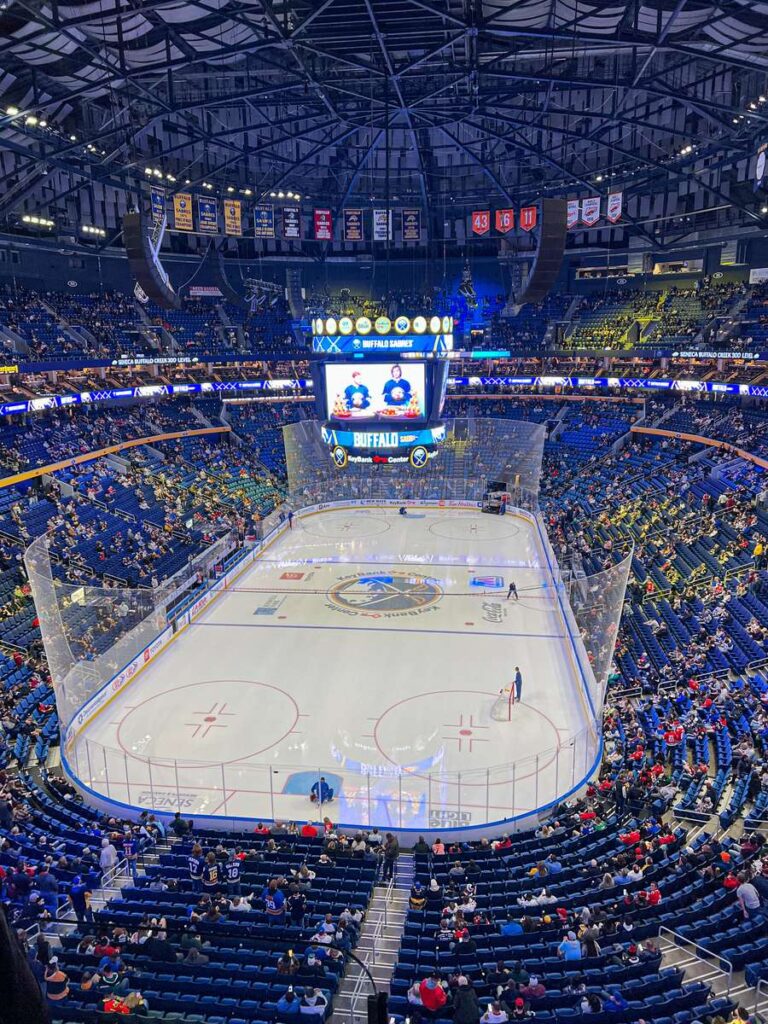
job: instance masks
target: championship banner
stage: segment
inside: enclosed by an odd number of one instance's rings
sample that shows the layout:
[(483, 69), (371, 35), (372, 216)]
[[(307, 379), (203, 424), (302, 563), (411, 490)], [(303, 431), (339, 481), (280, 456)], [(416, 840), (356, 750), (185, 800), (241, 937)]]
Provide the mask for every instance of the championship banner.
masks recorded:
[(173, 200), (174, 212), (174, 222), (176, 230), (193, 231), (192, 196), (187, 193), (174, 194)]
[(499, 233), (503, 234), (507, 233), (514, 228), (514, 209), (502, 209), (495, 212), (495, 230)]
[(314, 209), (314, 234), (315, 240), (326, 241), (332, 240), (333, 234), (333, 228), (331, 211), (328, 209)]
[(609, 222), (616, 223), (621, 219), (623, 206), (623, 192), (613, 193), (608, 196), (606, 216)]
[(218, 223), (217, 200), (205, 198), (198, 198), (198, 227), (200, 232), (214, 234), (218, 234)]
[(581, 214), (582, 223), (588, 226), (594, 226), (600, 218), (600, 196), (596, 196), (586, 198), (582, 201)]
[(224, 200), (224, 220), (225, 232), (227, 235), (238, 236), (242, 235), (242, 204), (240, 200)]
[(362, 209), (348, 209), (343, 211), (343, 234), (345, 242), (360, 242), (364, 240), (364, 232), (363, 213)]
[(471, 215), (471, 222), (472, 232), (478, 235), (485, 235), (490, 229), (490, 210), (480, 210), (478, 211), (473, 211)]
[(151, 189), (150, 196), (150, 200), (152, 219), (154, 223), (158, 223), (162, 222), (165, 216), (165, 196), (162, 191), (155, 189)]
[(261, 204), (254, 207), (254, 236), (257, 238), (275, 238), (275, 230), (274, 207), (268, 204)]
[(283, 230), (283, 236), (287, 239), (301, 239), (300, 207), (284, 207), (282, 212)]
[(577, 225), (579, 218), (579, 213), (580, 205), (578, 200), (572, 200), (567, 202), (567, 210), (566, 225), (568, 229), (572, 229)]
[(525, 207), (520, 209), (519, 221), (521, 229), (527, 232), (532, 230), (536, 227), (537, 221), (537, 207), (535, 206)]
[(402, 237), (404, 242), (413, 241), (419, 242), (421, 239), (421, 211), (418, 209), (402, 209)]
[(381, 241), (392, 240), (392, 210), (373, 209), (373, 241)]

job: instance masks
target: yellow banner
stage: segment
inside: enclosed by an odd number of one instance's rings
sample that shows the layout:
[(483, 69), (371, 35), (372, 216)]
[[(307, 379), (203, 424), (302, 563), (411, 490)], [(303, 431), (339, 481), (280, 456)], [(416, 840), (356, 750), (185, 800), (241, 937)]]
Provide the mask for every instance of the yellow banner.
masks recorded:
[(193, 215), (192, 196), (187, 193), (174, 194), (173, 200), (175, 229), (189, 231), (193, 231)]
[(239, 236), (242, 234), (242, 205), (240, 200), (224, 200), (224, 214), (225, 234)]

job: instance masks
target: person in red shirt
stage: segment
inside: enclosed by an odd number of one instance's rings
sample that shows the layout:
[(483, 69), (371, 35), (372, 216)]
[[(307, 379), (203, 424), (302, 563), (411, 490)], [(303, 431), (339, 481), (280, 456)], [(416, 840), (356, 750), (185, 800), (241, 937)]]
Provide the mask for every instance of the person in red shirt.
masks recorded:
[(311, 822), (307, 822), (302, 828), (300, 833), (302, 837), (307, 838), (314, 838), (318, 836), (318, 830)]
[(439, 975), (435, 972), (422, 981), (419, 987), (419, 992), (424, 1009), (432, 1013), (437, 1013), (446, 1005), (447, 997), (445, 992), (440, 983)]
[(647, 893), (647, 901), (652, 906), (657, 906), (661, 901), (662, 895), (655, 882), (651, 884)]

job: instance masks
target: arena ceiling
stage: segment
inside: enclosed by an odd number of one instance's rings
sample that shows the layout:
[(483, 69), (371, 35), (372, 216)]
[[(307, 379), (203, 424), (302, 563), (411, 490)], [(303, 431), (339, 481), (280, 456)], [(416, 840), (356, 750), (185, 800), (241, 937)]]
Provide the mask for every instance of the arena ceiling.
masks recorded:
[(749, 199), (734, 199), (733, 169), (749, 161), (768, 127), (768, 3), (751, 0), (629, 0), (290, 0), (90, 0), (83, 2), (0, 1), (0, 138), (5, 184), (0, 187), (0, 210), (7, 210), (47, 185), (53, 201), (94, 183), (134, 191), (149, 165), (180, 182), (249, 191), (257, 197), (283, 187), (338, 206), (351, 200), (416, 198), (436, 214), (461, 204), (529, 201), (540, 194), (582, 194), (599, 179), (651, 192), (671, 184), (680, 192), (707, 187), (713, 200), (750, 208)]

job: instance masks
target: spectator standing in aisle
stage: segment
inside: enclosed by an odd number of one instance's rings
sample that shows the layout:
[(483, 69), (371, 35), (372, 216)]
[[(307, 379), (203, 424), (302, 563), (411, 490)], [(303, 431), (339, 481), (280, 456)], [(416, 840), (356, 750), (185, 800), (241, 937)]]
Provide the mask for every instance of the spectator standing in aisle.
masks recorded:
[(393, 834), (387, 832), (383, 849), (383, 867), (382, 878), (385, 882), (391, 880), (394, 876), (395, 869), (400, 852), (399, 847), (399, 842)]

